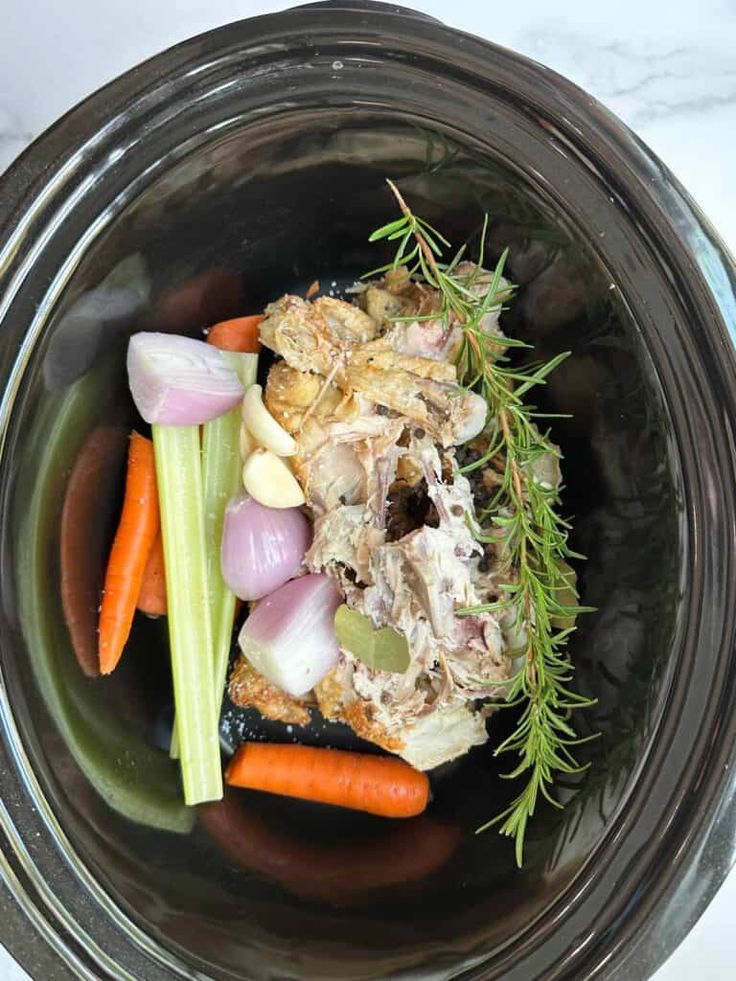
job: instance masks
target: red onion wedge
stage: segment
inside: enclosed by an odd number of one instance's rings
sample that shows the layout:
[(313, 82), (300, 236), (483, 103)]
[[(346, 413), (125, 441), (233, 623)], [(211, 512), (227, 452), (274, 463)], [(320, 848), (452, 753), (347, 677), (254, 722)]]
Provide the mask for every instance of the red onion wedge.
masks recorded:
[(241, 495), (231, 500), (225, 511), (221, 548), (221, 568), (223, 579), (231, 591), (242, 600), (257, 600), (273, 592), (298, 573), (311, 540), (311, 529), (307, 520), (298, 508), (277, 509), (266, 507), (247, 495)]
[(220, 416), (236, 406), (243, 397), (244, 389), (235, 371), (230, 367), (217, 348), (202, 341), (178, 335), (149, 332), (142, 332), (131, 336), (128, 347), (127, 364), (130, 391), (140, 414), (147, 423), (174, 426), (200, 425)]
[(301, 697), (319, 683), (338, 660), (339, 649), (334, 627), (335, 612), (342, 602), (340, 591), (334, 581), (324, 574), (310, 574), (286, 584), (259, 602), (245, 623), (239, 635), (239, 643), (244, 655), (257, 671), (273, 684), (294, 697)]

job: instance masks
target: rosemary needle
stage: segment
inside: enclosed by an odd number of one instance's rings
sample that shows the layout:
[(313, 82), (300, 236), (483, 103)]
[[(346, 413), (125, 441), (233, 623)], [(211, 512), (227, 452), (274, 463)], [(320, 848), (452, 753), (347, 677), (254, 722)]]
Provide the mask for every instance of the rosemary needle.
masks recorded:
[(497, 825), (501, 833), (514, 839), (517, 864), (521, 867), (527, 826), (541, 796), (557, 808), (562, 806), (553, 794), (555, 774), (582, 771), (573, 754), (573, 747), (587, 740), (578, 738), (570, 722), (571, 711), (594, 703), (571, 689), (572, 667), (566, 645), (577, 614), (588, 609), (565, 601), (571, 595), (577, 599), (573, 574), (566, 560), (576, 556), (568, 546), (569, 524), (558, 514), (559, 490), (535, 478), (533, 464), (543, 456), (559, 456), (558, 450), (534, 420), (542, 417), (523, 401), (524, 394), (540, 384), (568, 355), (564, 353), (541, 365), (521, 369), (512, 367), (501, 348), (528, 347), (516, 340), (487, 333), (483, 328), (484, 315), (499, 310), (512, 291), (502, 278), (508, 250), (502, 254), (492, 274), (483, 269), (487, 216), (484, 224), (478, 261), (469, 274), (456, 271), (466, 248), (461, 248), (447, 263), (442, 256), (449, 243), (431, 225), (413, 214), (395, 184), (387, 181), (401, 209), (401, 217), (374, 231), (369, 240), (398, 242), (392, 262), (366, 275), (372, 276), (405, 266), (411, 277), (436, 289), (440, 296), (440, 316), (446, 328), (461, 326), (462, 338), (457, 360), (460, 383), (481, 393), (489, 405), (489, 448), (484, 457), (465, 468), (466, 472), (484, 465), (494, 457), (504, 462), (501, 482), (491, 503), (473, 522), (495, 526), (506, 564), (515, 571), (514, 582), (505, 586), (502, 601), (456, 611), (464, 615), (493, 610), (507, 613), (525, 631), (526, 639), (520, 667), (510, 680), (505, 705), (523, 706), (514, 731), (496, 749), (494, 754), (516, 753), (518, 761), (506, 778), (527, 777), (523, 789), (504, 811), (477, 830)]

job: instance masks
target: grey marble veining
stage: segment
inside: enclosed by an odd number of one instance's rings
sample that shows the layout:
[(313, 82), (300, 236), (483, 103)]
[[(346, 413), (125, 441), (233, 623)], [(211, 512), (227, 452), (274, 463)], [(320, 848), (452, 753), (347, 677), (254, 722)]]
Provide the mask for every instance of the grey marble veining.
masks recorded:
[[(439, 19), (525, 53), (568, 76), (598, 98), (638, 132), (678, 176), (736, 252), (736, 201), (729, 166), (736, 147), (736, 4), (731, 0), (704, 0), (696, 6), (687, 0), (623, 0), (599, 7), (579, 0), (564, 0), (556, 5), (540, 0), (503, 7), (488, 0), (413, 0), (413, 6)], [(4, 6), (0, 41), (0, 172), (32, 138), (80, 99), (137, 62), (182, 39), (225, 22), (287, 6), (289, 0), (214, 0), (206, 5), (199, 0), (106, 0), (104, 18), (92, 0), (28, 0)]]
[(675, 46), (640, 40), (625, 42), (619, 40), (591, 45), (590, 39), (580, 34), (561, 32), (557, 35), (535, 32), (528, 37), (529, 49), (538, 51), (545, 61), (544, 53), (554, 47), (556, 51), (555, 66), (560, 72), (577, 78), (582, 85), (624, 118), (631, 127), (638, 131), (653, 121), (663, 119), (676, 120), (684, 115), (707, 113), (725, 108), (736, 112), (736, 59), (724, 49), (690, 46)]

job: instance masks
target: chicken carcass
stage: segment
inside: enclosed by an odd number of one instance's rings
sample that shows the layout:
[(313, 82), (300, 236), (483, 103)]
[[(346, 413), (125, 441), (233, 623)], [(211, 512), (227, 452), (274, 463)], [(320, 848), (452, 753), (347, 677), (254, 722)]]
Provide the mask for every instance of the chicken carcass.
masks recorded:
[[(327, 573), (339, 583), (349, 607), (369, 617), (376, 630), (389, 625), (407, 638), (411, 663), (403, 674), (372, 669), (343, 647), (338, 663), (313, 691), (315, 701), (324, 717), (346, 723), (361, 737), (398, 754), (422, 770), (434, 767), (487, 740), (483, 700), (502, 693), (512, 666), (497, 615), (480, 609), (467, 616), (457, 611), (489, 603), (500, 586), (491, 570), (480, 571), (483, 549), (473, 536), (474, 504), (470, 483), (459, 471), (454, 447), (476, 437), (486, 425), (486, 401), (460, 387), (450, 353), (456, 348), (459, 328), (453, 328), (443, 340), (428, 332), (417, 336), (390, 321), (393, 316), (421, 316), (440, 309), (435, 291), (389, 278), (361, 294), (363, 309), (330, 297), (311, 302), (289, 295), (269, 306), (261, 326), (261, 340), (282, 358), (270, 370), (265, 392), (265, 404), (281, 425), (296, 438), (298, 450), (291, 462), (314, 519), (313, 542), (304, 562), (308, 571)], [(240, 671), (241, 690), (258, 689), (250, 674)], [(261, 710), (269, 714), (269, 699), (260, 699)]]
[[(429, 433), (445, 448), (469, 441), (483, 429), (487, 414), (486, 402), (478, 395), (464, 390), (458, 383), (454, 364), (396, 351), (385, 337), (363, 340), (371, 335), (364, 321), (372, 323), (374, 337), (379, 326), (367, 315), (351, 304), (332, 299), (327, 316), (319, 300), (313, 303), (294, 296), (287, 296), (269, 306), (260, 328), (262, 342), (282, 357), (288, 366), (300, 372), (320, 375), (343, 392), (356, 394), (415, 423)], [(339, 314), (337, 304), (349, 312)]]

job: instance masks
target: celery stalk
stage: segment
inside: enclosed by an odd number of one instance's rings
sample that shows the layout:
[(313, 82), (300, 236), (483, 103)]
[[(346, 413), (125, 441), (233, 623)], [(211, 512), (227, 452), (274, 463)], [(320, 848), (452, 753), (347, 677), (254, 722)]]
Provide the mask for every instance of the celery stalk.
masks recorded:
[(185, 800), (190, 805), (223, 797), (218, 728), (219, 718), (211, 693), (213, 684), (213, 641), (207, 582), (207, 565), (199, 427), (154, 425), (152, 429), (155, 453), (167, 586), (168, 620), (176, 712), (176, 724)]
[[(240, 406), (204, 426), (203, 452), (204, 511), (207, 555), (207, 577), (214, 644), (214, 659), (213, 690), (216, 710), (219, 714), (225, 684), (233, 625), (235, 598), (224, 582), (221, 575), (220, 552), (224, 514), (227, 504), (242, 488), (241, 478), (242, 464), (239, 448), (239, 434), (241, 423)], [(255, 382), (258, 362), (257, 355), (222, 352), (230, 364), (238, 374), (245, 390)]]
[[(203, 426), (203, 469), (205, 536), (207, 553), (207, 580), (214, 652), (213, 694), (216, 714), (219, 716), (225, 684), (235, 608), (235, 597), (227, 588), (221, 576), (220, 561), (220, 548), (225, 508), (232, 497), (241, 490), (242, 462), (239, 449), (239, 434), (242, 410), (237, 407)], [(258, 355), (222, 351), (223, 356), (238, 375), (245, 390), (256, 381)], [(172, 733), (170, 756), (177, 759), (179, 751), (176, 723)]]

